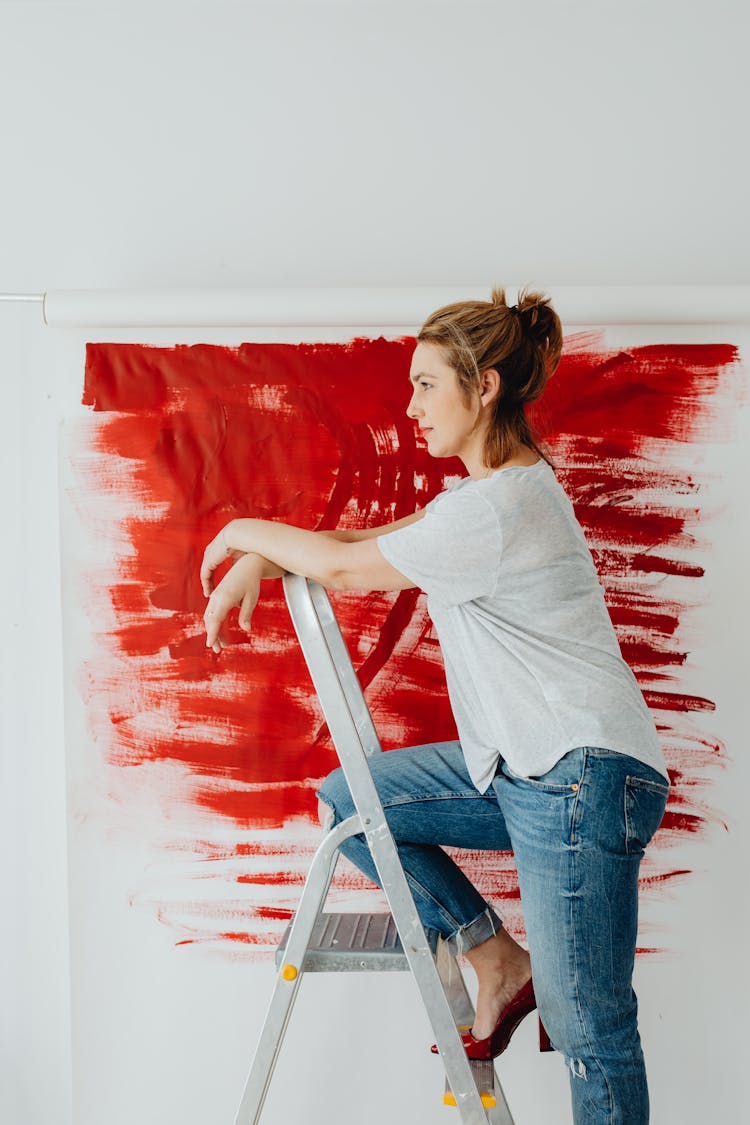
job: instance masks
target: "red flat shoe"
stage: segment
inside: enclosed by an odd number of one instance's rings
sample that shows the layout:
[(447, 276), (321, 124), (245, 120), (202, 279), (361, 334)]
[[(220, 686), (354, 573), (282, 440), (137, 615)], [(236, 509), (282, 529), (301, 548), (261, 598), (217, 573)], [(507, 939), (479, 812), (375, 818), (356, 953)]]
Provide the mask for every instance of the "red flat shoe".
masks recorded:
[[(469, 1058), (482, 1060), (496, 1058), (505, 1051), (512, 1035), (525, 1016), (537, 1008), (532, 979), (530, 979), (519, 991), (500, 1014), (497, 1024), (489, 1036), (483, 1039), (476, 1039), (470, 1030), (463, 1032), (461, 1038)], [(553, 1051), (546, 1029), (539, 1018), (539, 1031), (540, 1051)], [(437, 1045), (433, 1044), (430, 1049), (434, 1053), (438, 1053)]]

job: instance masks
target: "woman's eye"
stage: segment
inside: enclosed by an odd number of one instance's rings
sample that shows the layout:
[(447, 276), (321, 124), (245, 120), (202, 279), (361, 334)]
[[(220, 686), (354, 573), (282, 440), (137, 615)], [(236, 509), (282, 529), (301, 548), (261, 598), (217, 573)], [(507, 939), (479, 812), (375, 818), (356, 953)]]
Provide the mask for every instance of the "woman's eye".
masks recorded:
[(420, 386), (426, 389), (430, 389), (431, 385), (425, 382), (420, 382)]

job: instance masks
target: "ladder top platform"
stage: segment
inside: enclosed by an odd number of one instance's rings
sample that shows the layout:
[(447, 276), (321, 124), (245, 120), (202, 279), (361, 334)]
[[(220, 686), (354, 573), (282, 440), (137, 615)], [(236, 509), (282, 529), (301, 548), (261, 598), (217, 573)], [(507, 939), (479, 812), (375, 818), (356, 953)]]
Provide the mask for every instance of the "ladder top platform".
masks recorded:
[[(334, 913), (322, 912), (317, 918), (304, 959), (304, 971), (334, 972), (347, 971), (409, 971), (409, 965), (391, 913)], [(291, 921), (276, 951), (276, 966), (284, 962)], [(436, 957), (439, 938), (438, 931), (426, 930), (426, 936), (431, 951)]]

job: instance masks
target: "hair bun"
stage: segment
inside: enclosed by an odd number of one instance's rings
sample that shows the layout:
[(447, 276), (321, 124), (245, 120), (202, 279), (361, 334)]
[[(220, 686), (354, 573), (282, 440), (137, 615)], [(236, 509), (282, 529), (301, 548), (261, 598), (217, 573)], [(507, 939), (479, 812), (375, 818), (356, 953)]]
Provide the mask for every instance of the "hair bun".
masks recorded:
[(530, 292), (524, 288), (519, 294), (517, 307), (525, 334), (535, 342), (542, 343), (549, 337), (556, 315), (550, 306), (550, 298), (539, 292)]
[[(533, 338), (539, 336), (542, 340), (548, 333), (546, 327), (550, 317), (555, 315), (550, 306), (550, 298), (539, 292), (531, 292), (525, 288), (519, 291), (517, 304), (511, 305), (507, 303), (505, 287), (494, 286), (492, 290), (490, 302), (493, 308), (506, 310), (520, 317), (525, 331)], [(540, 324), (545, 327), (544, 331), (532, 331)]]
[(490, 302), (493, 307), (498, 308), (510, 308), (507, 304), (505, 291), (504, 287), (496, 286), (492, 288)]
[(508, 306), (505, 288), (500, 286), (493, 286), (491, 293), (491, 306), (495, 309), (510, 313), (516, 318), (523, 339), (532, 344), (555, 353), (555, 364), (559, 357), (562, 339), (560, 321), (551, 305), (551, 299), (543, 293), (525, 288), (519, 290), (517, 304)]

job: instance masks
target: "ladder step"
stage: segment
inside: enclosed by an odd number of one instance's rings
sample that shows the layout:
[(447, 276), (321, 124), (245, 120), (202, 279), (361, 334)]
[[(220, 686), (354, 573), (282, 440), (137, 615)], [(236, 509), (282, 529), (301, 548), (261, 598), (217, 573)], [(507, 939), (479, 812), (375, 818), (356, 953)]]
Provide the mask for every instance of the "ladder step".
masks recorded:
[[(408, 971), (409, 967), (396, 926), (390, 913), (323, 913), (317, 919), (302, 965), (304, 972), (377, 971)], [(276, 966), (283, 962), (293, 918), (284, 932), (276, 952)], [(433, 955), (437, 953), (439, 935), (437, 931), (427, 929), (426, 936)]]
[[(493, 1060), (469, 1060), (472, 1072), (484, 1108), (491, 1108), (497, 1106), (497, 1098), (495, 1090), (495, 1074)], [(445, 1092), (443, 1098), (443, 1103), (447, 1105), (456, 1106), (456, 1099), (446, 1078)]]

